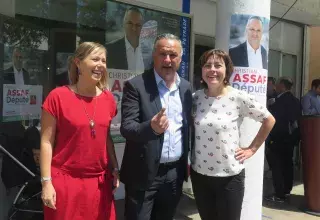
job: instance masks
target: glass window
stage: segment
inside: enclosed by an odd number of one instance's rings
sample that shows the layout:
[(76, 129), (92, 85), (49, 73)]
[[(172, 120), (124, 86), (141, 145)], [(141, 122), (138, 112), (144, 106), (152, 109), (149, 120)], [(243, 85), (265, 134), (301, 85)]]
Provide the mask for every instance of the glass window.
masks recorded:
[(297, 57), (296, 55), (287, 54), (283, 54), (282, 57), (282, 76), (290, 77), (293, 80), (295, 80), (296, 75)]
[(280, 62), (281, 53), (278, 51), (273, 50), (269, 50), (268, 68), (268, 76), (275, 77), (276, 79), (279, 78)]
[(275, 78), (277, 79), (283, 76), (288, 77), (293, 80), (294, 84), (292, 90), (293, 94), (297, 95), (299, 94), (300, 84), (300, 75), (297, 75), (297, 56), (295, 55), (285, 53), (278, 51), (273, 50), (269, 50), (269, 56), (268, 69), (269, 67), (268, 76), (276, 77)]
[(292, 80), (294, 84), (292, 90), (292, 91), (295, 95), (298, 87), (297, 82), (298, 82), (297, 77), (297, 57), (296, 55), (286, 54), (282, 54), (282, 76), (288, 77)]

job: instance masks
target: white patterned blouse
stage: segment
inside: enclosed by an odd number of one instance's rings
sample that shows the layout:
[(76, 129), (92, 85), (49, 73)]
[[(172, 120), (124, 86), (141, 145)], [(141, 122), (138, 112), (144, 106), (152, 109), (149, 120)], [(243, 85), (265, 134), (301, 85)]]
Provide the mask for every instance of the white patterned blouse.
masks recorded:
[(226, 95), (219, 97), (208, 97), (203, 90), (196, 91), (193, 95), (194, 116), (195, 134), (195, 145), (193, 149), (191, 161), (192, 161), (192, 168), (198, 173), (209, 176), (223, 177), (235, 175), (239, 174), (244, 167), (245, 166), (235, 159), (235, 150), (239, 147), (240, 133), (240, 129), (239, 129), (244, 117), (249, 117), (257, 121), (261, 122), (270, 115), (267, 109), (258, 102), (250, 95), (246, 92), (240, 91), (231, 87), (228, 87), (228, 91)]

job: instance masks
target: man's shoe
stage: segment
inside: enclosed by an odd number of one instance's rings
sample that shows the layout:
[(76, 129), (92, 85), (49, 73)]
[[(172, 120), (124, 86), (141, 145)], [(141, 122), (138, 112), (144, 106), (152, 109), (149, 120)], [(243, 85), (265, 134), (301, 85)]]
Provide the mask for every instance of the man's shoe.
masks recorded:
[(275, 195), (270, 195), (272, 196), (267, 196), (266, 195), (265, 200), (272, 202), (283, 203), (285, 202), (285, 198), (282, 198)]

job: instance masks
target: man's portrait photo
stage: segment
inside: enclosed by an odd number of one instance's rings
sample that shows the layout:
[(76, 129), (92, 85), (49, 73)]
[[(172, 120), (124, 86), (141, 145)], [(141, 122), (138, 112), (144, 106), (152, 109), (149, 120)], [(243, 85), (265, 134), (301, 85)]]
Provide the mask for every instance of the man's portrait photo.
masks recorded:
[(5, 84), (28, 85), (29, 83), (30, 77), (28, 71), (23, 67), (24, 61), (24, 56), (23, 52), (20, 48), (16, 47), (15, 47), (12, 52), (11, 66), (7, 69), (4, 70), (3, 76), (4, 84)]
[[(231, 20), (230, 45), (229, 54), (233, 62), (234, 66), (243, 67), (248, 67), (260, 69), (268, 69), (268, 34), (269, 20), (258, 16), (233, 15)], [(245, 24), (245, 28), (240, 28), (244, 26)]]
[(108, 63), (108, 68), (117, 69), (139, 71), (144, 71), (144, 64), (141, 47), (140, 37), (141, 31), (143, 24), (143, 17), (142, 13), (138, 8), (134, 7), (129, 7), (126, 11), (123, 18), (123, 24), (124, 36), (119, 39), (115, 40), (111, 42), (106, 45), (107, 49)]

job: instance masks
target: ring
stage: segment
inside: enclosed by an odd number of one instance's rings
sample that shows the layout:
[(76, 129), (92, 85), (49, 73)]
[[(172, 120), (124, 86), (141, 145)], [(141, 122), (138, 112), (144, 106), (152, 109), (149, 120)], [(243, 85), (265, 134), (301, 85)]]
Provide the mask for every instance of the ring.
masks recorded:
[(47, 202), (44, 203), (46, 207), (47, 206), (50, 204)]

